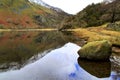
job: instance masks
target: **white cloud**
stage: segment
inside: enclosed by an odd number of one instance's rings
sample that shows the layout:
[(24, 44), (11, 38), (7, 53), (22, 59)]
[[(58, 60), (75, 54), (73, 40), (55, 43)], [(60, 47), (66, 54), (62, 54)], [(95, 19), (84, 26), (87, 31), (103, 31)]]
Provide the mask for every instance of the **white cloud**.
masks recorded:
[(43, 0), (43, 1), (52, 6), (54, 6), (60, 8), (66, 12), (71, 14), (75, 14), (84, 8), (89, 4), (94, 3), (102, 2), (104, 0)]

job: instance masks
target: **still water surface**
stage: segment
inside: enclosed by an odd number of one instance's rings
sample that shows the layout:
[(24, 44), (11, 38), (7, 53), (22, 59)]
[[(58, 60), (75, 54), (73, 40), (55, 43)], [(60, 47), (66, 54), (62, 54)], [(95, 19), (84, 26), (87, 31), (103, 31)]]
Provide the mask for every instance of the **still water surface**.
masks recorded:
[[(80, 45), (78, 46), (82, 46), (85, 43), (83, 39), (81, 39), (76, 36), (71, 33), (73, 32), (68, 32), (50, 31), (41, 31), (43, 32), (35, 31), (24, 31), (22, 32), (0, 32), (0, 70), (1, 72), (5, 72), (14, 69), (19, 69), (32, 62), (33, 62), (42, 57), (47, 53), (52, 50), (60, 47), (69, 42), (70, 42)], [(115, 58), (115, 60), (111, 58), (111, 63), (110, 61), (106, 62), (97, 62), (85, 61), (78, 59), (78, 61), (82, 68), (84, 69), (91, 74), (96, 76), (97, 77), (107, 77), (109, 76), (111, 71), (115, 71), (118, 75), (117, 77), (119, 76), (120, 66), (119, 62), (120, 57), (118, 55), (116, 60)]]
[(36, 31), (37, 32), (33, 31), (29, 31), (17, 32), (12, 31), (14, 32), (0, 32), (0, 68), (1, 70), (5, 70), (11, 68), (20, 68), (27, 60), (36, 55), (39, 53), (41, 53), (47, 50), (48, 51), (49, 51), (56, 48), (60, 47), (66, 43), (69, 42), (82, 41), (78, 39), (73, 36), (72, 36), (70, 32), (64, 32), (64, 33), (56, 31), (47, 31), (43, 32), (42, 30), (42, 32)]

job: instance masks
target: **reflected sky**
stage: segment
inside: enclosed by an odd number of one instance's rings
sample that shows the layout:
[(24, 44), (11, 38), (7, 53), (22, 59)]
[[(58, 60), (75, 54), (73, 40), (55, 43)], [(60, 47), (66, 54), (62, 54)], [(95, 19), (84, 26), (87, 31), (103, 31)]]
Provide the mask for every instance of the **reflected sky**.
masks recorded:
[(115, 72), (111, 72), (111, 76), (107, 78), (98, 78), (92, 75), (86, 71), (81, 67), (79, 65), (77, 61), (78, 57), (79, 57), (77, 53), (77, 51), (81, 48), (77, 45), (72, 43), (68, 43), (63, 46), (63, 47), (53, 50), (47, 54), (47, 55), (33, 63), (28, 65), (24, 67), (19, 70), (4, 72), (5, 73), (0, 73), (0, 80), (120, 80), (120, 76)]

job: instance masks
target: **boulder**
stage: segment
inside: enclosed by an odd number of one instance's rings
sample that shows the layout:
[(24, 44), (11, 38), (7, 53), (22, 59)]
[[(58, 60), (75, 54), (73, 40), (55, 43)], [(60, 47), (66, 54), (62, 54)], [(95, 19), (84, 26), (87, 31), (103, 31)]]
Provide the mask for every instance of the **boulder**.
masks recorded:
[(83, 46), (78, 52), (78, 53), (81, 59), (82, 58), (92, 60), (108, 60), (111, 54), (112, 50), (112, 45), (109, 41), (105, 40), (101, 40), (103, 41), (98, 41), (90, 42)]

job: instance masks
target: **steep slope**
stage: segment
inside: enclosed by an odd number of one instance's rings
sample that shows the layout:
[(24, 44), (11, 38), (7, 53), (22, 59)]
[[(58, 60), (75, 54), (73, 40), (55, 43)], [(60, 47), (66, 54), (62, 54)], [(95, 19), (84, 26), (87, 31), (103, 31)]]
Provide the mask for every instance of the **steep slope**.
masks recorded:
[(43, 0), (27, 0), (31, 2), (31, 3), (35, 3), (46, 7), (49, 8), (50, 6), (42, 1)]
[(107, 2), (110, 1), (111, 0), (107, 0), (109, 1), (106, 0), (105, 1), (105, 2), (100, 3), (96, 4), (92, 4), (87, 6), (86, 8), (81, 11), (76, 15), (75, 16), (71, 16), (67, 18), (63, 21), (62, 26), (64, 28), (72, 28), (81, 27), (85, 27), (98, 26), (108, 22), (112, 22), (112, 23), (116, 21), (120, 21), (120, 7), (119, 3), (120, 5), (120, 0), (114, 0), (111, 2)]
[(36, 3), (36, 4), (44, 6), (50, 9), (54, 10), (58, 12), (62, 12), (62, 13), (64, 12), (60, 9), (47, 4), (41, 0), (28, 0), (32, 3)]
[(29, 2), (31, 1), (25, 0), (0, 0), (0, 28), (42, 28), (53, 27), (57, 27), (58, 25), (65, 16), (67, 16), (67, 14), (63, 12), (64, 11), (59, 12), (55, 10), (45, 7), (44, 6), (33, 3)]

